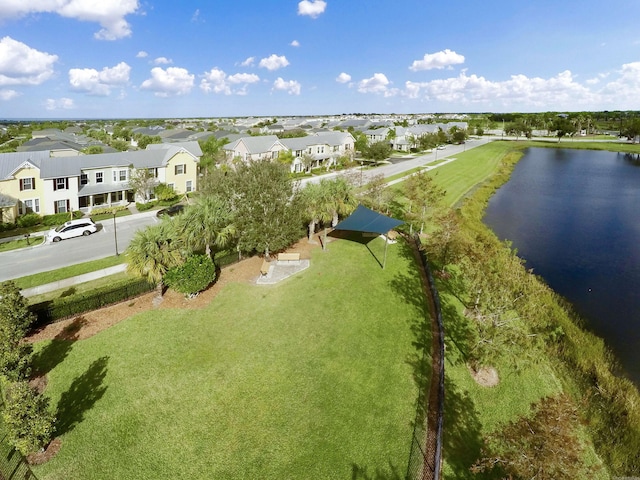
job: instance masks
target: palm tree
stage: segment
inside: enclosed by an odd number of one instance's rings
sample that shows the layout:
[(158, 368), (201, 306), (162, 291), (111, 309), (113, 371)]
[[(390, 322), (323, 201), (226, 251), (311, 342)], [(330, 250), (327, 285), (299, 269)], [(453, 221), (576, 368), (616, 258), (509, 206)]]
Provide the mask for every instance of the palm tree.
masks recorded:
[(301, 190), (301, 195), (305, 212), (305, 218), (309, 221), (308, 226), (308, 241), (311, 242), (316, 226), (320, 220), (322, 205), (322, 190), (320, 184), (314, 183), (309, 183), (305, 188)]
[(204, 249), (206, 255), (211, 257), (212, 247), (223, 248), (228, 245), (236, 233), (236, 229), (232, 221), (232, 210), (228, 203), (218, 196), (214, 195), (201, 196), (196, 204), (186, 209), (183, 214), (176, 218), (176, 229), (179, 237), (190, 251), (200, 251)]
[(332, 181), (328, 182), (329, 196), (330, 203), (332, 204), (332, 220), (331, 224), (334, 228), (338, 223), (339, 217), (350, 214), (354, 211), (358, 203), (353, 191), (353, 186), (343, 177), (337, 177)]
[(162, 296), (164, 289), (163, 277), (169, 269), (182, 264), (184, 258), (179, 247), (179, 242), (175, 241), (176, 236), (171, 222), (166, 221), (137, 231), (127, 249), (128, 260), (127, 271), (146, 278), (149, 282), (156, 283), (158, 296)]

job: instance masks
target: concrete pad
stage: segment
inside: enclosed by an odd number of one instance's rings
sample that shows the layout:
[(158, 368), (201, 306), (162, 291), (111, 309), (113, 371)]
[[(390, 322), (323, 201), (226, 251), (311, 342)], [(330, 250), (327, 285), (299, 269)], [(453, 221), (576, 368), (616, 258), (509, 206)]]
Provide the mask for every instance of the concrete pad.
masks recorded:
[(310, 266), (310, 260), (306, 259), (302, 259), (298, 262), (281, 262), (273, 261), (269, 267), (269, 271), (266, 275), (258, 277), (256, 284), (261, 285), (270, 285), (275, 284), (297, 273), (306, 269)]

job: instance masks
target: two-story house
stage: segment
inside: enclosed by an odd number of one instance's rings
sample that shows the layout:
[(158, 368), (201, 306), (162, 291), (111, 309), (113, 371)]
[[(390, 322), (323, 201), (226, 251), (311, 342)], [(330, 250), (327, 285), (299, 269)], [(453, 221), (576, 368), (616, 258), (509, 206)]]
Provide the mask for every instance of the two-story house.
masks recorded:
[(267, 159), (274, 160), (278, 158), (279, 152), (286, 149), (285, 145), (274, 135), (267, 135), (263, 136), (248, 136), (242, 137), (222, 147), (226, 154), (227, 160), (237, 160), (245, 162)]

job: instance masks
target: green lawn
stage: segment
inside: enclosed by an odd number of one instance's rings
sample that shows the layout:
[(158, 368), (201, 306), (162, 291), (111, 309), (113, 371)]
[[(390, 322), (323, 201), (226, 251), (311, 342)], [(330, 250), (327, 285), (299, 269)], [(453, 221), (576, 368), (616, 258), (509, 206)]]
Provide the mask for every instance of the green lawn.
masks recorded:
[(58, 412), (62, 449), (52, 461), (35, 469), (39, 479), (243, 479), (334, 479), (399, 478), (405, 475), (417, 394), (411, 363), (416, 354), (413, 329), (423, 314), (422, 294), (409, 249), (402, 243), (389, 246), (386, 270), (382, 269), (370, 251), (381, 261), (384, 247), (378, 238), (367, 246), (342, 240), (330, 243), (328, 252), (315, 251), (309, 269), (273, 287), (230, 283), (205, 310), (156, 310), (133, 317), (87, 340), (75, 343), (58, 340), (37, 345), (36, 363), (49, 370), (47, 392)]

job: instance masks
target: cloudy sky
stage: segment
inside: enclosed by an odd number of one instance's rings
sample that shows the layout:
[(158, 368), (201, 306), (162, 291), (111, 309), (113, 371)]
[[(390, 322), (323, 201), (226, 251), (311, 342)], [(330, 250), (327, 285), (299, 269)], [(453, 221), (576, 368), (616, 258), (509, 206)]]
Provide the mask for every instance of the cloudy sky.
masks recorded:
[(199, 117), (263, 115), (312, 115), (350, 113), (513, 112), (640, 109), (640, 2), (581, 0), (521, 2), (497, 0), (476, 1), (371, 0), (0, 0), (0, 118), (64, 118)]

